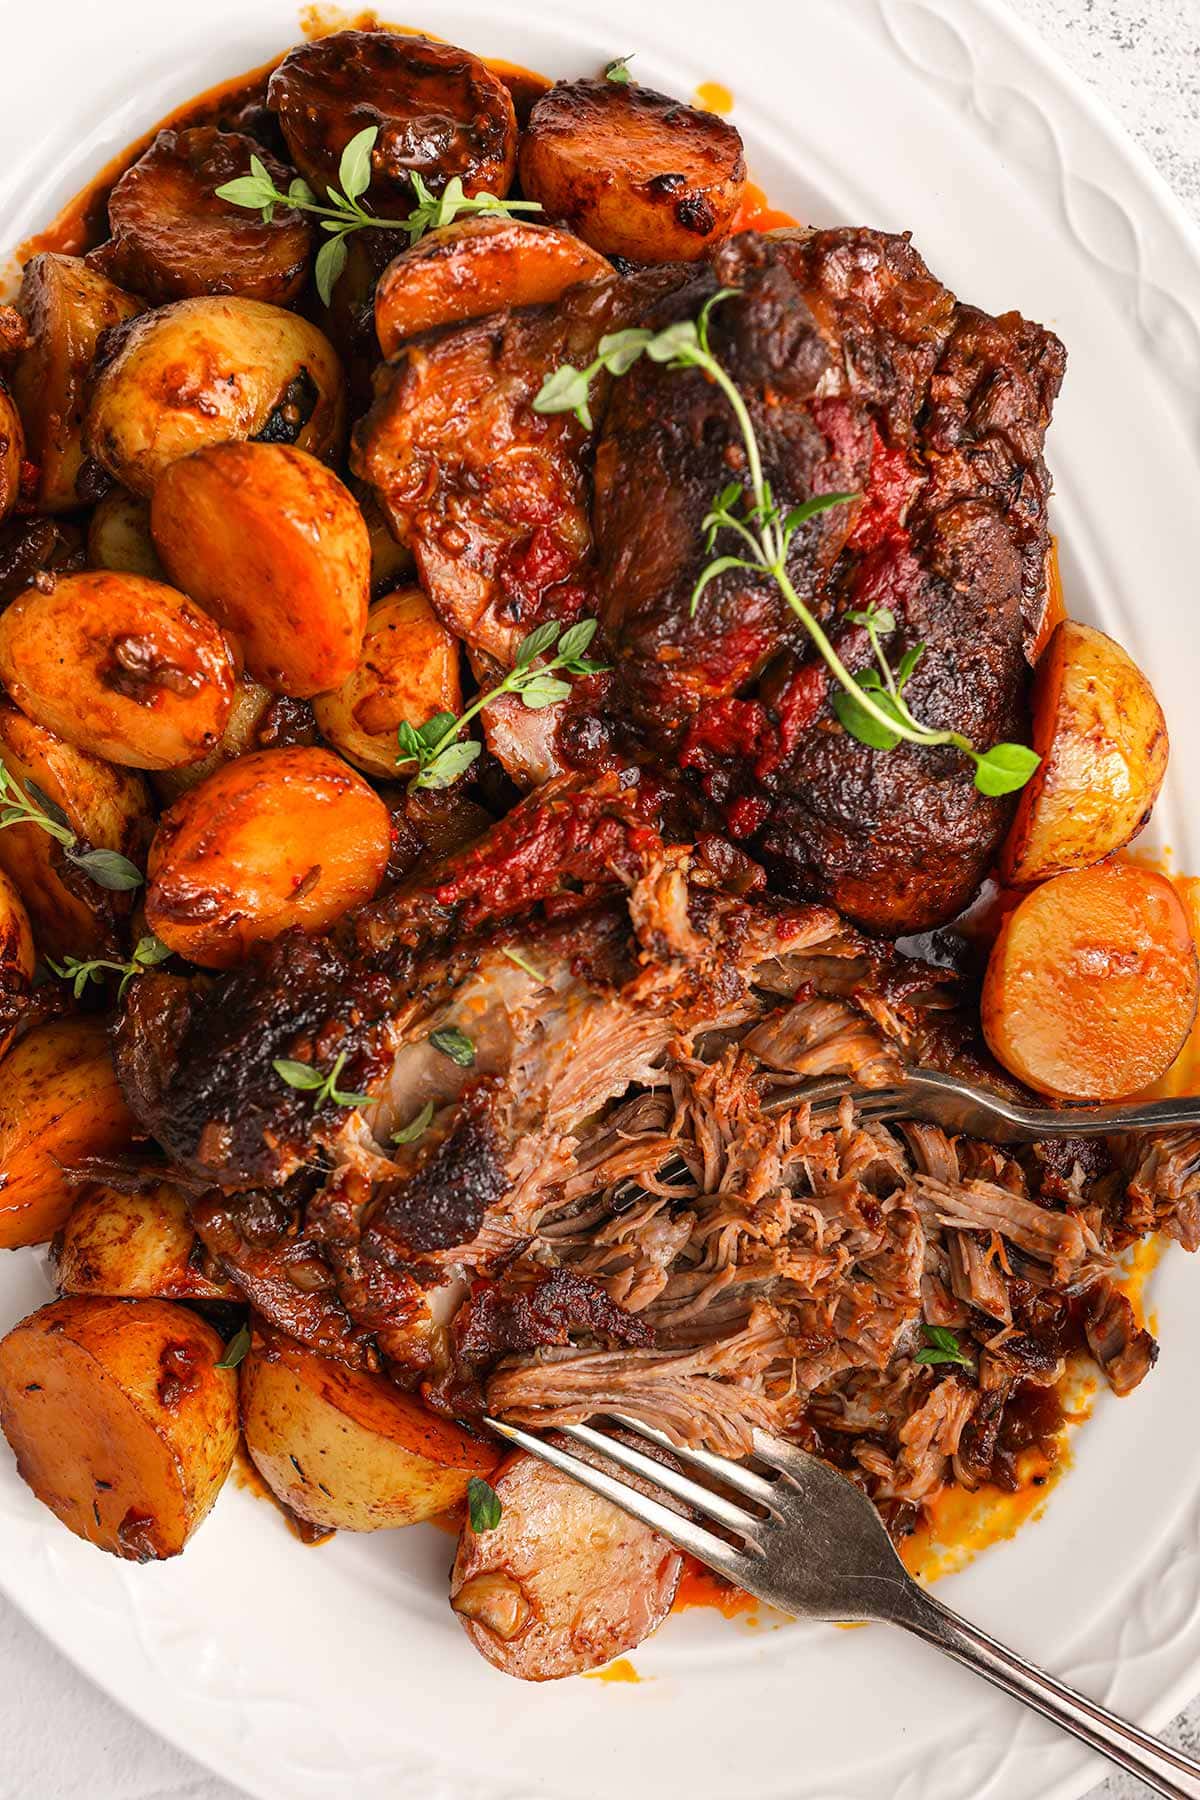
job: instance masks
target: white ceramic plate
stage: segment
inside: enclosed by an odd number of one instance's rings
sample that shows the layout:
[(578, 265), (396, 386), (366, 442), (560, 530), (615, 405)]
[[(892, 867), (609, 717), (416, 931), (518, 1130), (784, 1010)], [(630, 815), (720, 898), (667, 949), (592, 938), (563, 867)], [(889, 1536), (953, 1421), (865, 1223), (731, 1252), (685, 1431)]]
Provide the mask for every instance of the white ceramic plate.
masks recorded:
[[(582, 1680), (532, 1689), (500, 1678), (465, 1645), (445, 1600), (450, 1540), (432, 1527), (301, 1550), (267, 1507), (231, 1485), (185, 1558), (143, 1570), (95, 1554), (41, 1510), (0, 1455), (0, 1587), (94, 1678), (159, 1731), (265, 1800), (533, 1800), (640, 1800), (684, 1792), (696, 1800), (1045, 1800), (1081, 1794), (1103, 1773), (1095, 1761), (936, 1656), (882, 1629), (746, 1628), (701, 1611), (677, 1617), (635, 1656), (639, 1685)], [(948, 0), (535, 0), (520, 7), (414, 0), (407, 22), (551, 74), (592, 72), (614, 55), (636, 50), (638, 78), (684, 96), (713, 78), (733, 89), (753, 173), (777, 202), (807, 220), (910, 228), (934, 270), (963, 296), (995, 311), (1014, 306), (1058, 329), (1071, 363), (1050, 446), (1069, 607), (1109, 627), (1152, 673), (1174, 736), (1174, 778), (1156, 828), (1184, 868), (1200, 871), (1200, 844), (1185, 819), (1185, 771), (1200, 764), (1194, 588), (1200, 564), (1197, 433), (1200, 417), (1200, 256), (1195, 235), (1159, 180), (1083, 91), (991, 6)], [(1044, 1518), (946, 1584), (950, 1602), (1120, 1710), (1158, 1726), (1200, 1686), (1200, 1442), (1194, 1429), (1194, 1373), (1200, 1353), (1200, 1271), (1173, 1253), (1155, 1285), (1164, 1357), (1144, 1391), (1124, 1404), (1101, 1403)], [(191, 93), (261, 62), (299, 34), (292, 0), (58, 0), (51, 12), (2, 0), (5, 179), (0, 245), (13, 246), (143, 129)], [(37, 1255), (0, 1259), (0, 1325), (42, 1303), (50, 1288)]]

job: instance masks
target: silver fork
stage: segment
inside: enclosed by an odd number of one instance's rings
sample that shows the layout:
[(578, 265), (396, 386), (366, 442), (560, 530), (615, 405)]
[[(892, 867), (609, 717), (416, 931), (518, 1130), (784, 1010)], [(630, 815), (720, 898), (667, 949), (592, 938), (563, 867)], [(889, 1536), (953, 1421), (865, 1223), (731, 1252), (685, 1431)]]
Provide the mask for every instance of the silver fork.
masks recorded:
[[(839, 1622), (866, 1621), (894, 1624), (941, 1650), (1068, 1731), (1171, 1800), (1200, 1800), (1200, 1763), (1127, 1722), (1024, 1659), (923, 1591), (905, 1570), (872, 1503), (857, 1487), (815, 1456), (756, 1429), (753, 1455), (768, 1473), (702, 1450), (674, 1445), (665, 1435), (629, 1416), (617, 1422), (739, 1495), (736, 1501), (626, 1443), (586, 1425), (556, 1427), (556, 1433), (600, 1453), (612, 1463), (665, 1491), (689, 1510), (687, 1515), (626, 1485), (621, 1479), (518, 1427), (493, 1419), (485, 1420), (494, 1432), (598, 1493), (752, 1595), (796, 1617)], [(698, 1522), (696, 1515), (721, 1527), (725, 1537)]]

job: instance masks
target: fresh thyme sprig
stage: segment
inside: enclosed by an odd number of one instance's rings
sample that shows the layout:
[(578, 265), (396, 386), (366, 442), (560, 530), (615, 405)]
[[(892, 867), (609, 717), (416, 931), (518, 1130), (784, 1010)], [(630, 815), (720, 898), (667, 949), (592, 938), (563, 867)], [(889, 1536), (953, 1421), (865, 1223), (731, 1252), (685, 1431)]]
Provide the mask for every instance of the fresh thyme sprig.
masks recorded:
[(486, 191), (467, 197), (460, 177), (452, 177), (441, 194), (434, 196), (416, 171), (409, 174), (419, 204), (402, 220), (375, 214), (360, 202), (371, 182), (371, 156), (378, 134), (377, 126), (368, 126), (353, 137), (343, 150), (339, 166), (338, 187), (329, 187), (325, 205), (302, 177), (293, 178), (286, 192), (278, 190), (260, 157), (250, 156), (250, 174), (236, 178), (215, 189), (217, 197), (237, 206), (261, 212), (264, 222), (270, 222), (276, 206), (286, 206), (318, 217), (328, 238), (317, 255), (314, 272), (318, 294), (326, 306), (331, 304), (332, 290), (347, 263), (347, 237), (364, 228), (405, 231), (411, 245), (431, 229), (447, 225), (461, 215), (485, 214), (507, 216), (520, 212), (541, 212), (540, 202), (503, 199)]
[(430, 1100), (421, 1108), (407, 1126), (395, 1130), (391, 1136), (391, 1143), (398, 1145), (405, 1145), (415, 1142), (424, 1134), (432, 1120), (434, 1113), (434, 1104)]
[(857, 678), (846, 668), (824, 629), (797, 592), (785, 567), (795, 533), (816, 514), (859, 498), (852, 494), (821, 494), (784, 513), (774, 499), (764, 472), (756, 432), (742, 393), (711, 350), (708, 326), (713, 308), (737, 290), (721, 289), (708, 301), (696, 319), (679, 321), (656, 333), (632, 328), (601, 339), (596, 359), (583, 370), (566, 364), (548, 374), (532, 406), (539, 413), (571, 412), (590, 430), (589, 396), (592, 379), (602, 369), (619, 378), (643, 355), (674, 370), (700, 369), (721, 391), (734, 415), (744, 444), (749, 494), (741, 482), (730, 482), (717, 496), (703, 523), (706, 553), (711, 556), (721, 533), (732, 532), (740, 541), (740, 553), (717, 556), (706, 565), (693, 589), (691, 608), (693, 615), (710, 583), (731, 569), (751, 571), (774, 581), (843, 691), (833, 699), (838, 719), (849, 734), (873, 748), (891, 750), (902, 740), (925, 746), (950, 745), (972, 761), (976, 788), (987, 795), (1000, 795), (1024, 787), (1041, 760), (1028, 746), (1003, 742), (981, 752), (960, 732), (923, 725), (904, 701), (903, 691), (925, 648), (914, 645), (893, 671), (881, 642), (896, 627), (895, 617), (884, 609), (849, 615), (854, 622), (865, 623), (879, 668)]
[(630, 53), (614, 59), (605, 66), (604, 76), (609, 82), (620, 85), (625, 85), (630, 83), (632, 79), (628, 65), (632, 59), (634, 53)]
[(141, 885), (144, 877), (130, 860), (110, 849), (83, 849), (62, 807), (55, 802), (31, 779), (26, 777), (24, 792), (0, 759), (0, 829), (19, 824), (33, 824), (61, 844), (65, 858), (81, 869), (98, 885), (110, 891), (129, 891)]
[(170, 956), (172, 950), (152, 933), (140, 938), (129, 960), (102, 959), (82, 960), (66, 954), (60, 963), (49, 957), (45, 957), (46, 964), (59, 978), (72, 981), (74, 998), (79, 999), (90, 981), (102, 983), (109, 972), (122, 975), (117, 997), (121, 999), (131, 981)]
[[(461, 731), (487, 706), (505, 694), (516, 694), (530, 710), (540, 710), (568, 697), (572, 685), (563, 675), (578, 677), (604, 671), (606, 665), (587, 660), (585, 654), (597, 630), (596, 620), (583, 620), (564, 628), (560, 621), (547, 621), (527, 636), (518, 649), (514, 667), (494, 687), (479, 695), (461, 715), (439, 712), (419, 728), (404, 720), (398, 727), (399, 766), (416, 763), (416, 772), (409, 782), (409, 789), (443, 789), (451, 786), (480, 755), (482, 746), (476, 739), (461, 739)], [(537, 664), (535, 659), (549, 652), (546, 660)]]
[(975, 1362), (964, 1351), (955, 1333), (947, 1328), (923, 1323), (922, 1330), (927, 1345), (915, 1353), (912, 1361), (925, 1365), (957, 1365), (973, 1371)]
[(338, 1056), (331, 1071), (324, 1075), (307, 1063), (286, 1059), (274, 1059), (272, 1065), (275, 1071), (290, 1087), (313, 1093), (314, 1109), (318, 1109), (327, 1099), (339, 1106), (356, 1108), (374, 1103), (371, 1095), (341, 1090), (336, 1084), (349, 1054), (343, 1050)]

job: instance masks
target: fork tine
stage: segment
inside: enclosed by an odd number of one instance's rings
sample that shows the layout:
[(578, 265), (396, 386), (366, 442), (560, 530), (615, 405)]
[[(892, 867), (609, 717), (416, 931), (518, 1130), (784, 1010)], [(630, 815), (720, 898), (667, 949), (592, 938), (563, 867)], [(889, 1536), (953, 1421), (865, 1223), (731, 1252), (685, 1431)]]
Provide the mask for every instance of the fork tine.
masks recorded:
[(755, 1530), (764, 1523), (762, 1519), (669, 1466), (622, 1442), (583, 1424), (556, 1427), (561, 1434), (598, 1451), (622, 1468), (657, 1485), (700, 1513), (714, 1519), (731, 1530), (752, 1538)]
[[(644, 1495), (614, 1477), (533, 1434), (486, 1416), (483, 1422), (497, 1434), (564, 1473), (656, 1531), (682, 1549), (743, 1585), (752, 1564), (752, 1558), (666, 1505)], [(755, 1545), (755, 1561), (764, 1554)]]
[(613, 1414), (618, 1421), (674, 1455), (679, 1459), (703, 1470), (729, 1487), (777, 1512), (778, 1508), (778, 1491), (773, 1483), (742, 1464), (698, 1447), (680, 1445), (658, 1430), (631, 1416)]

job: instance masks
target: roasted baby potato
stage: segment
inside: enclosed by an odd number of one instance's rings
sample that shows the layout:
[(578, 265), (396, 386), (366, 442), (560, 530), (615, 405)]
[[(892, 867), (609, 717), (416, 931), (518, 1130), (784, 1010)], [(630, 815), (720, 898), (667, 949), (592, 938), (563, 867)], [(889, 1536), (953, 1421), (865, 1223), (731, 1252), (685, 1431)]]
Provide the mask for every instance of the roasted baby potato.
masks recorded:
[(573, 233), (549, 225), (516, 218), (476, 216), (431, 231), (389, 263), (375, 290), (375, 326), (383, 357), (392, 357), (405, 339), (423, 330), (485, 315), (504, 307), (554, 302), (573, 284), (612, 275), (612, 265)]
[(1134, 866), (1108, 863), (1059, 876), (1030, 892), (1006, 918), (990, 956), (982, 996), (982, 1024), (989, 1047), (1004, 1066), (1037, 1091), (1066, 1100), (1118, 1100), (1137, 1093), (1164, 1075), (1183, 1046), (1197, 1012), (1197, 961), (1188, 914), (1172, 883), (1160, 874)]
[(730, 231), (747, 177), (739, 132), (728, 122), (634, 83), (618, 84), (604, 79), (559, 82), (534, 105), (520, 146), (519, 169), (523, 191), (542, 204), (548, 218), (562, 220), (601, 253), (647, 263), (696, 260)]
[(229, 714), (218, 744), (201, 761), (172, 769), (154, 772), (151, 779), (155, 793), (164, 805), (170, 806), (183, 794), (196, 786), (224, 765), (249, 751), (265, 747), (259, 741), (259, 733), (276, 699), (270, 691), (242, 674), (236, 680)]
[(118, 1556), (143, 1563), (177, 1555), (209, 1511), (230, 1470), (237, 1442), (236, 1374), (215, 1366), (224, 1350), (214, 1329), (188, 1309), (157, 1300), (127, 1301), (78, 1296), (52, 1302), (19, 1324), (0, 1343), (0, 1425), (15, 1453), (19, 1473), (37, 1495), (77, 1535)]
[(358, 1531), (394, 1528), (427, 1519), (464, 1499), (471, 1476), (488, 1476), (499, 1459), (496, 1447), (429, 1413), (419, 1401), (383, 1376), (354, 1370), (319, 1357), (294, 1341), (273, 1334), (250, 1352), (241, 1367), (241, 1418), (247, 1449), (257, 1469), (279, 1500), (304, 1519), (318, 1526)]
[(17, 305), (28, 326), (29, 342), (16, 361), (12, 386), (24, 427), (27, 455), (39, 470), (34, 499), (41, 512), (69, 510), (82, 503), (76, 484), (84, 454), (82, 442), (87, 385), (100, 333), (142, 311), (142, 303), (76, 257), (47, 252), (34, 256), (26, 266)]
[(5, 1175), (0, 1191), (0, 1250), (47, 1242), (63, 1224), (80, 1191), (66, 1180), (67, 1172), (84, 1158), (111, 1154), (128, 1147), (136, 1127), (118, 1086), (104, 1022), (96, 1016), (53, 1021), (30, 1030), (5, 1056), (0, 1084), (0, 1167)]
[[(110, 849), (140, 864), (150, 834), (151, 818), (148, 793), (140, 774), (118, 768), (67, 743), (5, 701), (0, 701), (0, 759), (25, 795), (30, 779), (62, 813), (84, 847)], [(103, 888), (65, 858), (61, 846), (35, 823), (19, 823), (0, 828), (0, 869), (8, 874), (26, 906), (39, 950), (52, 957), (111, 954), (117, 942), (118, 925), (130, 912), (130, 894)]]
[(292, 159), (302, 175), (321, 193), (338, 184), (340, 158), (348, 142), (369, 124), (377, 126), (368, 199), (375, 212), (404, 218), (416, 203), (411, 177), (418, 174), (433, 192), (440, 193), (452, 177), (460, 178), (467, 195), (485, 191), (504, 196), (515, 170), (517, 129), (512, 99), (505, 84), (475, 56), (454, 46), (419, 36), (378, 31), (345, 30), (291, 49), (270, 79), (267, 102), (277, 114)]
[(13, 1032), (27, 1002), (32, 983), (36, 961), (31, 927), (27, 913), (16, 889), (7, 876), (0, 872), (0, 1059), (11, 1043)]
[(289, 207), (276, 207), (270, 219), (217, 197), (217, 188), (249, 173), (252, 155), (266, 167), (277, 189), (286, 192), (292, 173), (254, 139), (207, 125), (178, 130), (160, 130), (147, 150), (121, 175), (108, 199), (108, 214), (112, 240), (96, 254), (111, 278), (156, 305), (200, 295), (234, 295), (283, 306), (296, 299), (304, 286), (313, 249), (314, 232), (305, 215)]
[(148, 502), (114, 486), (96, 505), (89, 521), (87, 541), (87, 559), (90, 567), (128, 572), (156, 581), (165, 580), (165, 574), (155, 549), (150, 529)]
[(585, 1672), (630, 1651), (660, 1625), (672, 1607), (683, 1563), (679, 1552), (665, 1539), (556, 1470), (523, 1453), (508, 1462), (493, 1483), (503, 1509), (497, 1527), (478, 1534), (465, 1524), (451, 1579), (451, 1602), (474, 1646), (497, 1668), (520, 1679), (542, 1681)]
[(304, 451), (280, 444), (225, 443), (172, 464), (158, 483), (151, 504), (151, 525), (158, 552), (172, 579), (237, 636), (251, 676), (279, 692), (304, 698), (339, 686), (355, 668), (362, 645), (370, 593), (370, 545), (366, 525), (352, 495), (329, 469)]
[(320, 931), (355, 905), (370, 898), (384, 875), (390, 847), (390, 818), (383, 800), (345, 762), (321, 748), (258, 751), (229, 764), (182, 797), (162, 818), (149, 855), (146, 925), (174, 950), (204, 967), (228, 967), (244, 958), (255, 943), (271, 939), (293, 926)]
[(10, 696), (28, 717), (67, 741), (121, 765), (146, 769), (191, 763), (209, 754), (219, 741), (231, 707), (236, 673), (229, 645), (211, 617), (170, 586), (128, 573), (97, 571), (62, 577), (48, 591), (31, 586), (0, 615), (0, 676)]
[(88, 451), (122, 486), (148, 497), (165, 469), (182, 457), (215, 444), (252, 439), (289, 444), (323, 457), (340, 443), (343, 423), (343, 373), (333, 348), (317, 328), (295, 314), (251, 299), (214, 297), (181, 300), (142, 317), (126, 330), (97, 378), (84, 429)]
[(210, 1270), (210, 1261), (191, 1224), (184, 1197), (178, 1189), (165, 1181), (146, 1192), (128, 1193), (100, 1184), (83, 1189), (53, 1246), (60, 1292), (126, 1298), (233, 1300), (240, 1298), (233, 1286)]
[(1015, 885), (1028, 885), (1067, 870), (1098, 862), (1134, 838), (1152, 810), (1165, 775), (1169, 751), (1166, 723), (1150, 683), (1122, 646), (1092, 626), (1065, 618), (1058, 626), (1038, 664), (1032, 696), (1033, 744), (1043, 760), (1024, 790), (1000, 862), (1004, 880)]
[(20, 495), (22, 467), (25, 453), (24, 435), (20, 417), (15, 400), (5, 383), (0, 379), (0, 522), (4, 519), (15, 505)]
[(413, 558), (411, 550), (394, 537), (372, 490), (359, 483), (360, 492), (356, 494), (368, 531), (371, 555), (371, 596), (373, 600), (381, 600), (413, 577)]
[(462, 700), (457, 641), (438, 621), (421, 589), (412, 586), (389, 596), (371, 608), (358, 665), (338, 690), (316, 697), (313, 708), (322, 735), (351, 762), (372, 776), (397, 777), (397, 726), (405, 720), (419, 726), (440, 711), (461, 712)]

